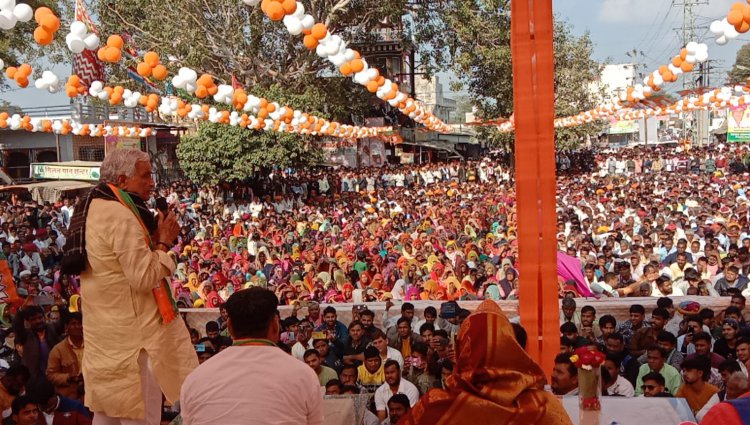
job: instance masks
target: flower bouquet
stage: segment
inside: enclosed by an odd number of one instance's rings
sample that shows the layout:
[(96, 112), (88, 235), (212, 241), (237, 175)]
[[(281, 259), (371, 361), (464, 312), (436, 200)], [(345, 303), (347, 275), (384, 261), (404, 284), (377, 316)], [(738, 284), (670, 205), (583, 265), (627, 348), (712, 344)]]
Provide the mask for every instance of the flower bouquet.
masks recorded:
[[(600, 368), (605, 359), (605, 355), (598, 350), (587, 347), (581, 347), (571, 356), (571, 360), (578, 369), (579, 401), (579, 405), (581, 416), (580, 424), (594, 423), (598, 423), (598, 415), (601, 410), (600, 395), (601, 397), (601, 377)], [(595, 413), (592, 415), (586, 414), (586, 412)]]

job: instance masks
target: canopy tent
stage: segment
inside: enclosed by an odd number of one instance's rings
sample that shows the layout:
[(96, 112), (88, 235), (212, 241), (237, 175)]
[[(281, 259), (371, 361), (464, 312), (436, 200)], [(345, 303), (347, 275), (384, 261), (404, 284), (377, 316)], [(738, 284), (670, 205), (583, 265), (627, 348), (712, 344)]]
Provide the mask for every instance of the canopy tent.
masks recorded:
[(61, 180), (49, 181), (25, 184), (7, 186), (0, 188), (0, 191), (28, 191), (31, 195), (32, 199), (37, 202), (49, 202), (53, 203), (58, 201), (64, 193), (70, 195), (76, 192), (85, 192), (94, 186), (92, 183), (79, 181)]

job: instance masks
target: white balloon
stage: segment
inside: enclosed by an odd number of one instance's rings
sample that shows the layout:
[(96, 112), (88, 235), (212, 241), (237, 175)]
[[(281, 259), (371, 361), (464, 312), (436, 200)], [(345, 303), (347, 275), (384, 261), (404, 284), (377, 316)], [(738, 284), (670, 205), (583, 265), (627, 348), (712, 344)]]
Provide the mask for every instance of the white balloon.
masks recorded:
[(184, 84), (185, 84), (184, 79), (180, 74), (176, 75), (172, 78), (172, 83), (175, 87), (180, 88), (182, 88)]
[(689, 54), (693, 54), (696, 52), (698, 44), (696, 42), (692, 41), (688, 43), (687, 42), (686, 49), (688, 53)]
[(298, 1), (296, 3), (296, 8), (294, 12), (291, 16), (295, 17), (299, 20), (300, 20), (304, 17), (305, 13), (305, 9), (302, 3)]
[(99, 47), (100, 43), (100, 39), (97, 35), (92, 33), (92, 34), (87, 35), (83, 40), (88, 50), (95, 50)]
[(101, 100), (108, 100), (109, 96), (109, 93), (106, 91), (100, 91), (97, 95), (97, 97)]
[(83, 22), (79, 21), (73, 21), (70, 25), (70, 34), (78, 35), (81, 39), (82, 38), (86, 35), (87, 31), (87, 27), (86, 26)]
[(5, 10), (12, 10), (15, 8), (16, 4), (15, 0), (0, 0), (0, 9)]
[(0, 60), (0, 69), (4, 68), (5, 66), (4, 62), (1, 58)]
[(253, 7), (257, 6), (260, 2), (260, 0), (243, 0), (243, 3), (248, 6)]
[(41, 79), (37, 79), (34, 84), (37, 89), (45, 89), (46, 87), (47, 86), (45, 81)]
[(28, 4), (22, 3), (16, 5), (13, 10), (13, 13), (19, 21), (24, 22), (29, 22), (33, 17), (33, 10)]
[(189, 82), (185, 84), (185, 90), (191, 93), (194, 93), (197, 88), (197, 84), (192, 82)]
[(695, 57), (696, 61), (700, 63), (701, 63), (705, 62), (708, 58), (708, 52), (703, 50), (699, 50), (696, 54)]
[(721, 36), (715, 39), (715, 41), (717, 45), (723, 45), (727, 44), (728, 40), (726, 36), (724, 35)]
[(302, 25), (304, 29), (309, 30), (314, 26), (315, 22), (315, 21), (314, 17), (308, 14), (306, 14), (301, 20)]
[(344, 54), (348, 62), (356, 58), (355, 53), (352, 49), (346, 49), (345, 53)]
[(724, 34), (727, 38), (727, 39), (731, 40), (739, 36), (739, 34), (736, 30), (734, 26), (729, 24), (725, 22)]
[(339, 67), (345, 63), (348, 62), (344, 56), (344, 55), (340, 54), (336, 54), (328, 57), (328, 60), (336, 66)]
[(90, 88), (92, 90), (96, 90), (97, 92), (103, 89), (103, 82), (98, 80), (97, 80), (93, 82), (92, 81)]
[(83, 40), (79, 38), (74, 36), (75, 37), (68, 40), (67, 44), (71, 52), (78, 54), (83, 52), (86, 48), (86, 44)]
[(716, 35), (723, 34), (724, 32), (724, 26), (722, 22), (723, 21), (717, 20), (711, 23), (709, 28), (712, 33)]
[(685, 59), (686, 62), (691, 64), (695, 64), (697, 60), (696, 55), (694, 54), (688, 54)]
[(2, 10), (0, 13), (0, 29), (7, 30), (13, 29), (16, 23), (16, 19), (15, 15), (13, 15), (12, 11), (6, 10)]
[(290, 15), (284, 16), (283, 22), (288, 32), (292, 35), (298, 35), (302, 33), (303, 27), (301, 21), (297, 17)]

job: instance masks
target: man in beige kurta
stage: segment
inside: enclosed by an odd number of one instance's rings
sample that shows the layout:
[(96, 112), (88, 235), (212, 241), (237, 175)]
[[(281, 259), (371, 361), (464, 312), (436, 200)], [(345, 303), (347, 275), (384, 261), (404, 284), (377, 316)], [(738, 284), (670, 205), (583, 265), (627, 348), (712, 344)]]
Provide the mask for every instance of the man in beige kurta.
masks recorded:
[(81, 275), (81, 286), (84, 338), (86, 342), (82, 366), (86, 390), (85, 403), (95, 414), (94, 424), (118, 424), (120, 419), (136, 419), (127, 423), (159, 424), (161, 411), (161, 391), (172, 403), (178, 400), (183, 380), (199, 364), (185, 324), (179, 318), (163, 325), (152, 290), (161, 279), (170, 277), (175, 269), (175, 262), (162, 250), (152, 250), (144, 238), (144, 232), (135, 214), (126, 206), (118, 202), (101, 199), (92, 199), (85, 224), (88, 265)]

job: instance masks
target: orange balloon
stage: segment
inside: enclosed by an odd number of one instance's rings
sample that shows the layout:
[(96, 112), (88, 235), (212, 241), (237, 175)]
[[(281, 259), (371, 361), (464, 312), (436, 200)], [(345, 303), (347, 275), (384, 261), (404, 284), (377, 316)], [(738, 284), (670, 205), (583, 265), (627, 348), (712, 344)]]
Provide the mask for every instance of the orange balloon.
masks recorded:
[(743, 15), (743, 20), (750, 22), (750, 5), (746, 5), (743, 5), (742, 11)]
[(168, 72), (167, 68), (163, 65), (159, 64), (152, 69), (152, 75), (155, 79), (159, 80), (163, 80), (167, 78), (168, 74)]
[(68, 84), (75, 86), (77, 86), (81, 84), (81, 82), (80, 77), (75, 74), (74, 74), (70, 76), (68, 80)]
[(147, 77), (151, 75), (152, 71), (152, 66), (149, 64), (145, 62), (139, 62), (137, 66), (137, 72), (140, 76)]
[(18, 71), (19, 70), (15, 67), (11, 67), (13, 66), (6, 68), (6, 74), (8, 77), (9, 78), (13, 79)]
[(671, 62), (673, 66), (678, 67), (680, 67), (682, 63), (682, 59), (679, 57), (681, 56), (677, 56), (673, 58)]
[(29, 64), (25, 63), (19, 66), (17, 72), (25, 76), (29, 76), (31, 74), (32, 70), (31, 66)]
[(73, 98), (77, 96), (78, 94), (76, 87), (70, 85), (66, 85), (65, 88), (67, 96)]
[(214, 84), (214, 82), (213, 77), (209, 74), (202, 74), (198, 79), (196, 83), (198, 84), (196, 85), (202, 85), (208, 87)]
[(218, 86), (214, 84), (215, 85), (207, 86), (208, 94), (212, 96), (217, 94), (218, 92)]
[(29, 80), (27, 76), (23, 75), (18, 75), (17, 73), (15, 80), (18, 86), (24, 88), (28, 87), (29, 81)]
[(267, 9), (268, 5), (273, 1), (271, 0), (262, 0), (261, 5), (261, 11), (265, 14), (267, 14)]
[(342, 64), (339, 68), (339, 70), (343, 75), (348, 76), (352, 74), (352, 70), (351, 66), (349, 62)]
[(264, 108), (260, 108), (257, 114), (257, 117), (261, 119), (263, 119), (267, 117), (268, 115), (268, 111)]
[(54, 14), (52, 10), (50, 8), (46, 7), (40, 7), (35, 10), (34, 15), (35, 20), (37, 24), (41, 24), (41, 19), (45, 16), (50, 14)]
[(150, 51), (144, 55), (144, 62), (150, 65), (152, 68), (157, 66), (159, 64), (160, 60), (159, 56), (156, 52)]
[(276, 106), (272, 103), (268, 103), (265, 108), (269, 113), (275, 112), (276, 110)]
[(680, 58), (683, 60), (685, 60), (687, 56), (688, 53), (686, 48), (682, 48), (680, 51)]
[(196, 97), (201, 98), (201, 99), (206, 97), (208, 95), (208, 91), (206, 87), (207, 86), (199, 85), (198, 85), (195, 92)]
[(297, 9), (296, 0), (283, 0), (281, 4), (282, 4), (282, 8), (284, 9), (285, 14), (289, 15), (294, 13)]
[(683, 62), (680, 66), (683, 72), (689, 72), (693, 71), (694, 67), (694, 65), (687, 62)]
[(303, 43), (305, 47), (311, 50), (315, 49), (317, 47), (318, 43), (318, 38), (317, 40), (314, 36), (310, 35), (305, 35), (303, 39)]
[(116, 35), (111, 35), (107, 40), (107, 41), (106, 45), (112, 47), (119, 49), (122, 49), (124, 45), (124, 42), (121, 36), (114, 34)]
[(659, 67), (658, 70), (660, 74), (664, 74), (665, 72), (669, 71), (669, 70), (668, 66), (664, 65), (663, 65)]
[(269, 103), (266, 98), (260, 98), (259, 108), (260, 107), (265, 109)]
[(41, 18), (40, 26), (44, 27), (48, 31), (53, 33), (60, 29), (60, 21), (58, 17), (53, 14), (47, 14)]
[(115, 63), (119, 62), (122, 56), (121, 50), (117, 48), (110, 46), (106, 48), (105, 55), (105, 59), (106, 61), (111, 63)]
[(317, 23), (312, 27), (311, 34), (315, 39), (319, 40), (324, 39), (327, 33), (327, 30), (326, 26), (322, 23)]
[(105, 56), (106, 50), (106, 46), (98, 49), (97, 54), (98, 59), (101, 61), (106, 61), (106, 54)]
[(371, 81), (367, 83), (367, 90), (372, 93), (378, 92), (377, 91), (379, 87), (376, 81)]
[(361, 72), (364, 68), (364, 62), (360, 59), (356, 58), (350, 62), (351, 70), (355, 73)]
[(266, 10), (266, 15), (273, 21), (279, 21), (283, 19), (285, 15), (284, 9), (280, 3), (276, 2), (272, 2), (267, 5)]
[(750, 31), (750, 23), (744, 20), (742, 20), (739, 25), (735, 26), (736, 31), (740, 33), (744, 33), (748, 32), (749, 29)]
[(728, 23), (734, 26), (738, 25), (742, 22), (743, 18), (743, 14), (742, 9), (732, 9), (727, 15), (727, 19)]
[(45, 46), (50, 44), (53, 40), (53, 34), (43, 27), (40, 26), (36, 28), (33, 35), (36, 42), (40, 45)]

